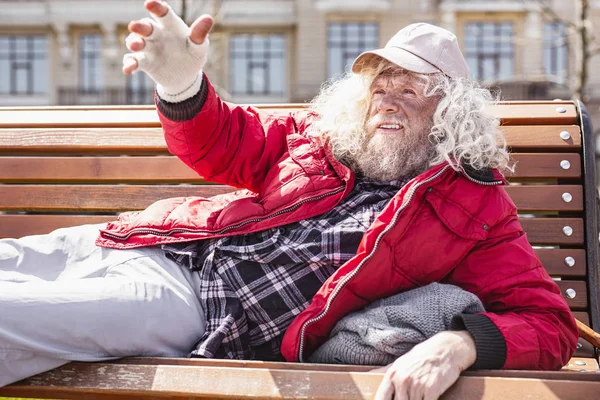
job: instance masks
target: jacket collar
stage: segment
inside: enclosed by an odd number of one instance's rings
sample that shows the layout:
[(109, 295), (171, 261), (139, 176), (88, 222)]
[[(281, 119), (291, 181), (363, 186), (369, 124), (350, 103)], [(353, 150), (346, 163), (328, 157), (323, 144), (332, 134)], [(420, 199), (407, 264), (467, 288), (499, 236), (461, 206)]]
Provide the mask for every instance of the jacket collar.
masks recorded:
[(461, 164), (460, 167), (463, 173), (472, 180), (480, 182), (483, 184), (499, 184), (501, 181), (503, 185), (507, 183), (504, 177), (497, 169), (487, 168), (482, 169), (478, 170), (474, 168), (468, 164)]

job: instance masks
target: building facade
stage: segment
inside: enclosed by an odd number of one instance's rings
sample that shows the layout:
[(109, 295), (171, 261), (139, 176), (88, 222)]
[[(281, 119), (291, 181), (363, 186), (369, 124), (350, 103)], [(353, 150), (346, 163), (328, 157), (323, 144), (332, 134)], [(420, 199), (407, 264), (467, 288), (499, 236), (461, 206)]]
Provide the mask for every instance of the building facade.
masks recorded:
[[(438, 24), (456, 33), (474, 78), (491, 85), (501, 87), (505, 98), (527, 99), (538, 98), (568, 98), (576, 72), (577, 36), (564, 21), (553, 21), (550, 14), (542, 10), (541, 3), (548, 4), (556, 15), (567, 21), (575, 20), (577, 0), (501, 0), (491, 1), (469, 0), (186, 0), (170, 1), (173, 8), (190, 22), (203, 13), (215, 15), (216, 24), (211, 35), (211, 53), (206, 71), (224, 99), (240, 103), (304, 102), (316, 94), (324, 81), (342, 74), (354, 58), (364, 50), (382, 46), (401, 26), (420, 21)], [(115, 104), (144, 104), (152, 102), (153, 83), (142, 73), (126, 76), (120, 72), (128, 21), (146, 17), (142, 0), (0, 0), (0, 106)], [(592, 99), (600, 98), (600, 76), (591, 76), (587, 90)], [(600, 1), (590, 1), (591, 21), (599, 20)], [(600, 63), (600, 56), (591, 60), (589, 68), (592, 72)]]

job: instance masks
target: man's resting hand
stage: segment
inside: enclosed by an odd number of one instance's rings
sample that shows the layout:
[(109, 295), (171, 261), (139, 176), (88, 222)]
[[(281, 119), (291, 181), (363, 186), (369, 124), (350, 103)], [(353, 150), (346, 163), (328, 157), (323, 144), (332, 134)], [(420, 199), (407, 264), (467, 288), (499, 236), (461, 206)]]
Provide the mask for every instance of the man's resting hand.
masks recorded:
[(444, 331), (415, 346), (412, 350), (400, 357), (393, 363), (387, 366), (373, 371), (374, 372), (386, 372), (376, 395), (375, 400), (393, 399), (397, 400), (420, 399), (430, 400), (439, 398), (459, 377), (461, 372), (470, 367), (476, 361), (476, 350), (473, 338), (467, 331)]
[(125, 55), (123, 61), (123, 73), (128, 74), (138, 70), (144, 71), (157, 83), (157, 93), (164, 100), (171, 102), (180, 102), (194, 96), (200, 89), (202, 81), (202, 72), (207, 60), (209, 43), (208, 34), (214, 21), (209, 15), (200, 16), (190, 27), (164, 2), (160, 0), (145, 0), (145, 7), (154, 19), (146, 18), (139, 21), (130, 21), (128, 28), (131, 33), (126, 40), (127, 48), (133, 52)]

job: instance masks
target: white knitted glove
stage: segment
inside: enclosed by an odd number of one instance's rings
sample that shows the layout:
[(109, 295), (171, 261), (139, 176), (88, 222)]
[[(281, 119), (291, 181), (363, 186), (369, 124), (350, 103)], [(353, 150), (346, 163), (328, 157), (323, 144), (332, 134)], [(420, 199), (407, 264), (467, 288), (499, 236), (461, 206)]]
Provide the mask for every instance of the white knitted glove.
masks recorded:
[[(134, 58), (138, 64), (137, 70), (141, 70), (147, 73), (157, 85), (156, 89), (159, 96), (165, 101), (174, 103), (183, 101), (192, 97), (200, 91), (202, 80), (202, 70), (206, 63), (208, 55), (209, 41), (207, 37), (202, 44), (193, 43), (189, 37), (190, 29), (182, 19), (167, 5), (169, 11), (162, 17), (144, 18), (143, 21), (153, 25), (153, 30), (150, 36), (144, 37), (145, 45), (142, 51), (124, 54), (124, 63), (129, 58)], [(131, 33), (126, 40), (130, 40), (134, 37)]]

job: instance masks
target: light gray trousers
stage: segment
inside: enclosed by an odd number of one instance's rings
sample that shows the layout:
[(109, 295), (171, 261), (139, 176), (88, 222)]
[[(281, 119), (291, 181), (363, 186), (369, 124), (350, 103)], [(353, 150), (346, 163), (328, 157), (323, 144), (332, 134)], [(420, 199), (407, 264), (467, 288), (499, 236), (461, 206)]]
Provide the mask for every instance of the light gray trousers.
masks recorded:
[(19, 239), (0, 239), (0, 387), (16, 381), (59, 366), (69, 361), (98, 361), (130, 356), (185, 356), (204, 333), (205, 317), (194, 290), (198, 276), (165, 257), (161, 249), (156, 247), (128, 250), (115, 250), (100, 248), (93, 244), (100, 226), (89, 225), (57, 230), (47, 235), (31, 236)]

